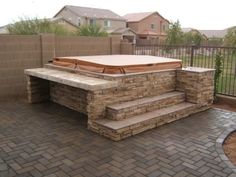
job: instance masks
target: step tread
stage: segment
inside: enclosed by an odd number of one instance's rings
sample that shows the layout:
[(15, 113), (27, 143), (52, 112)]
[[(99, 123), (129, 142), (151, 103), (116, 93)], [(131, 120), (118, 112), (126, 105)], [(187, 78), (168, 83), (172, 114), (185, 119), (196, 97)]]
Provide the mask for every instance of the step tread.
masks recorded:
[(96, 123), (111, 129), (116, 130), (126, 127), (149, 120), (150, 119), (156, 118), (159, 116), (160, 116), (176, 112), (177, 111), (192, 107), (193, 106), (197, 105), (192, 103), (186, 102), (184, 102), (173, 106), (167, 107), (169, 108), (164, 108), (150, 112), (139, 115), (134, 116), (127, 119), (119, 120), (120, 121), (115, 120), (105, 119), (100, 119), (95, 121)]
[(160, 95), (152, 97), (149, 97), (138, 99), (135, 100), (122, 103), (115, 104), (108, 106), (109, 109), (118, 110), (124, 109), (130, 107), (138, 105), (140, 105), (152, 102), (157, 101), (171, 97), (176, 96), (184, 95), (184, 93), (182, 92), (176, 91), (172, 91), (174, 92), (171, 92)]

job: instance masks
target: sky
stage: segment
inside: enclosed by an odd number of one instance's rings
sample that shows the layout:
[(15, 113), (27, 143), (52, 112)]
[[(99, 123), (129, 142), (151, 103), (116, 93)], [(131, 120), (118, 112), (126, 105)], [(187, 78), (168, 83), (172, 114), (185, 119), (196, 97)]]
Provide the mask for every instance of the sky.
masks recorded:
[(64, 5), (70, 5), (99, 8), (109, 9), (118, 14), (122, 16), (128, 13), (141, 12), (146, 12), (157, 11), (164, 17), (170, 21), (174, 22), (178, 20), (180, 21), (181, 27), (185, 28), (189, 27), (197, 29), (224, 29), (232, 26), (236, 26), (236, 0), (115, 0), (117, 1), (111, 0), (5, 0), (1, 2), (0, 11), (0, 26), (3, 26), (9, 23), (12, 23), (16, 21), (21, 17), (38, 18), (50, 18), (54, 16)]

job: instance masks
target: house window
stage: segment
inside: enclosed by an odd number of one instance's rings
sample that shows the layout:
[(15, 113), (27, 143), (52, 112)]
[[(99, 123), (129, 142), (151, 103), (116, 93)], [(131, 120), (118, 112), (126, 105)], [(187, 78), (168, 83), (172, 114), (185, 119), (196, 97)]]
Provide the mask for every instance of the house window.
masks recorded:
[(169, 24), (166, 24), (165, 26), (165, 30), (166, 32), (169, 28)]
[(81, 20), (82, 19), (78, 18), (78, 26), (82, 25), (81, 24)]
[(156, 24), (151, 24), (151, 29), (154, 29), (152, 30), (156, 29)]
[(111, 25), (111, 24), (110, 20), (104, 20), (104, 27), (110, 27)]
[(163, 28), (163, 32), (167, 31), (166, 30), (166, 26), (164, 24), (162, 30)]
[(90, 25), (96, 25), (96, 19), (90, 19), (89, 22)]

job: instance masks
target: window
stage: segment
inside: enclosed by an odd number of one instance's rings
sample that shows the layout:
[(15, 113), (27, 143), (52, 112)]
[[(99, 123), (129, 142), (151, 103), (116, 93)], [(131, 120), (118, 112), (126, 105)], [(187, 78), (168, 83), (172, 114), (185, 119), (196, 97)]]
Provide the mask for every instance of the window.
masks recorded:
[(90, 25), (96, 25), (96, 19), (90, 19), (89, 22)]
[(111, 24), (110, 20), (104, 20), (104, 27), (110, 27), (111, 25)]
[(82, 19), (78, 18), (78, 26), (82, 25), (81, 24), (81, 20)]
[(167, 31), (166, 30), (166, 26), (164, 24), (163, 26), (163, 32)]
[(154, 29), (152, 30), (156, 29), (156, 24), (151, 24), (151, 29)]
[(166, 24), (165, 26), (165, 30), (166, 32), (169, 28), (169, 24)]
[(159, 16), (155, 13), (154, 16), (156, 18)]

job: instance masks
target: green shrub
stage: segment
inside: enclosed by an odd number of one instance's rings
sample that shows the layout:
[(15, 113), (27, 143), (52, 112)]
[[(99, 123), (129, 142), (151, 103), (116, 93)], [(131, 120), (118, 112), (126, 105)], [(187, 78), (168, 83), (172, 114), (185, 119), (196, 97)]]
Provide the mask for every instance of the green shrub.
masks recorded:
[(46, 19), (36, 19), (38, 18), (31, 19), (26, 17), (24, 18), (20, 18), (20, 21), (10, 25), (9, 24), (7, 28), (10, 34), (25, 35), (33, 35), (43, 33), (53, 33), (57, 35), (66, 35), (70, 34), (64, 27), (60, 25), (50, 21)]
[(182, 44), (183, 40), (183, 34), (180, 23), (179, 21), (175, 22), (171, 22), (169, 26), (169, 30), (168, 28), (167, 33), (166, 44), (169, 45), (178, 45)]
[(77, 32), (77, 35), (82, 36), (87, 36), (102, 37), (107, 37), (108, 35), (108, 33), (106, 31), (102, 30), (100, 26), (94, 25), (84, 25), (80, 27), (79, 28)]
[(215, 68), (214, 83), (214, 102), (216, 102), (217, 101), (216, 96), (216, 94), (218, 90), (219, 85), (219, 81), (221, 74), (223, 71), (223, 65), (222, 67), (223, 61), (223, 55), (222, 57), (221, 52), (219, 52), (216, 54), (215, 63)]

